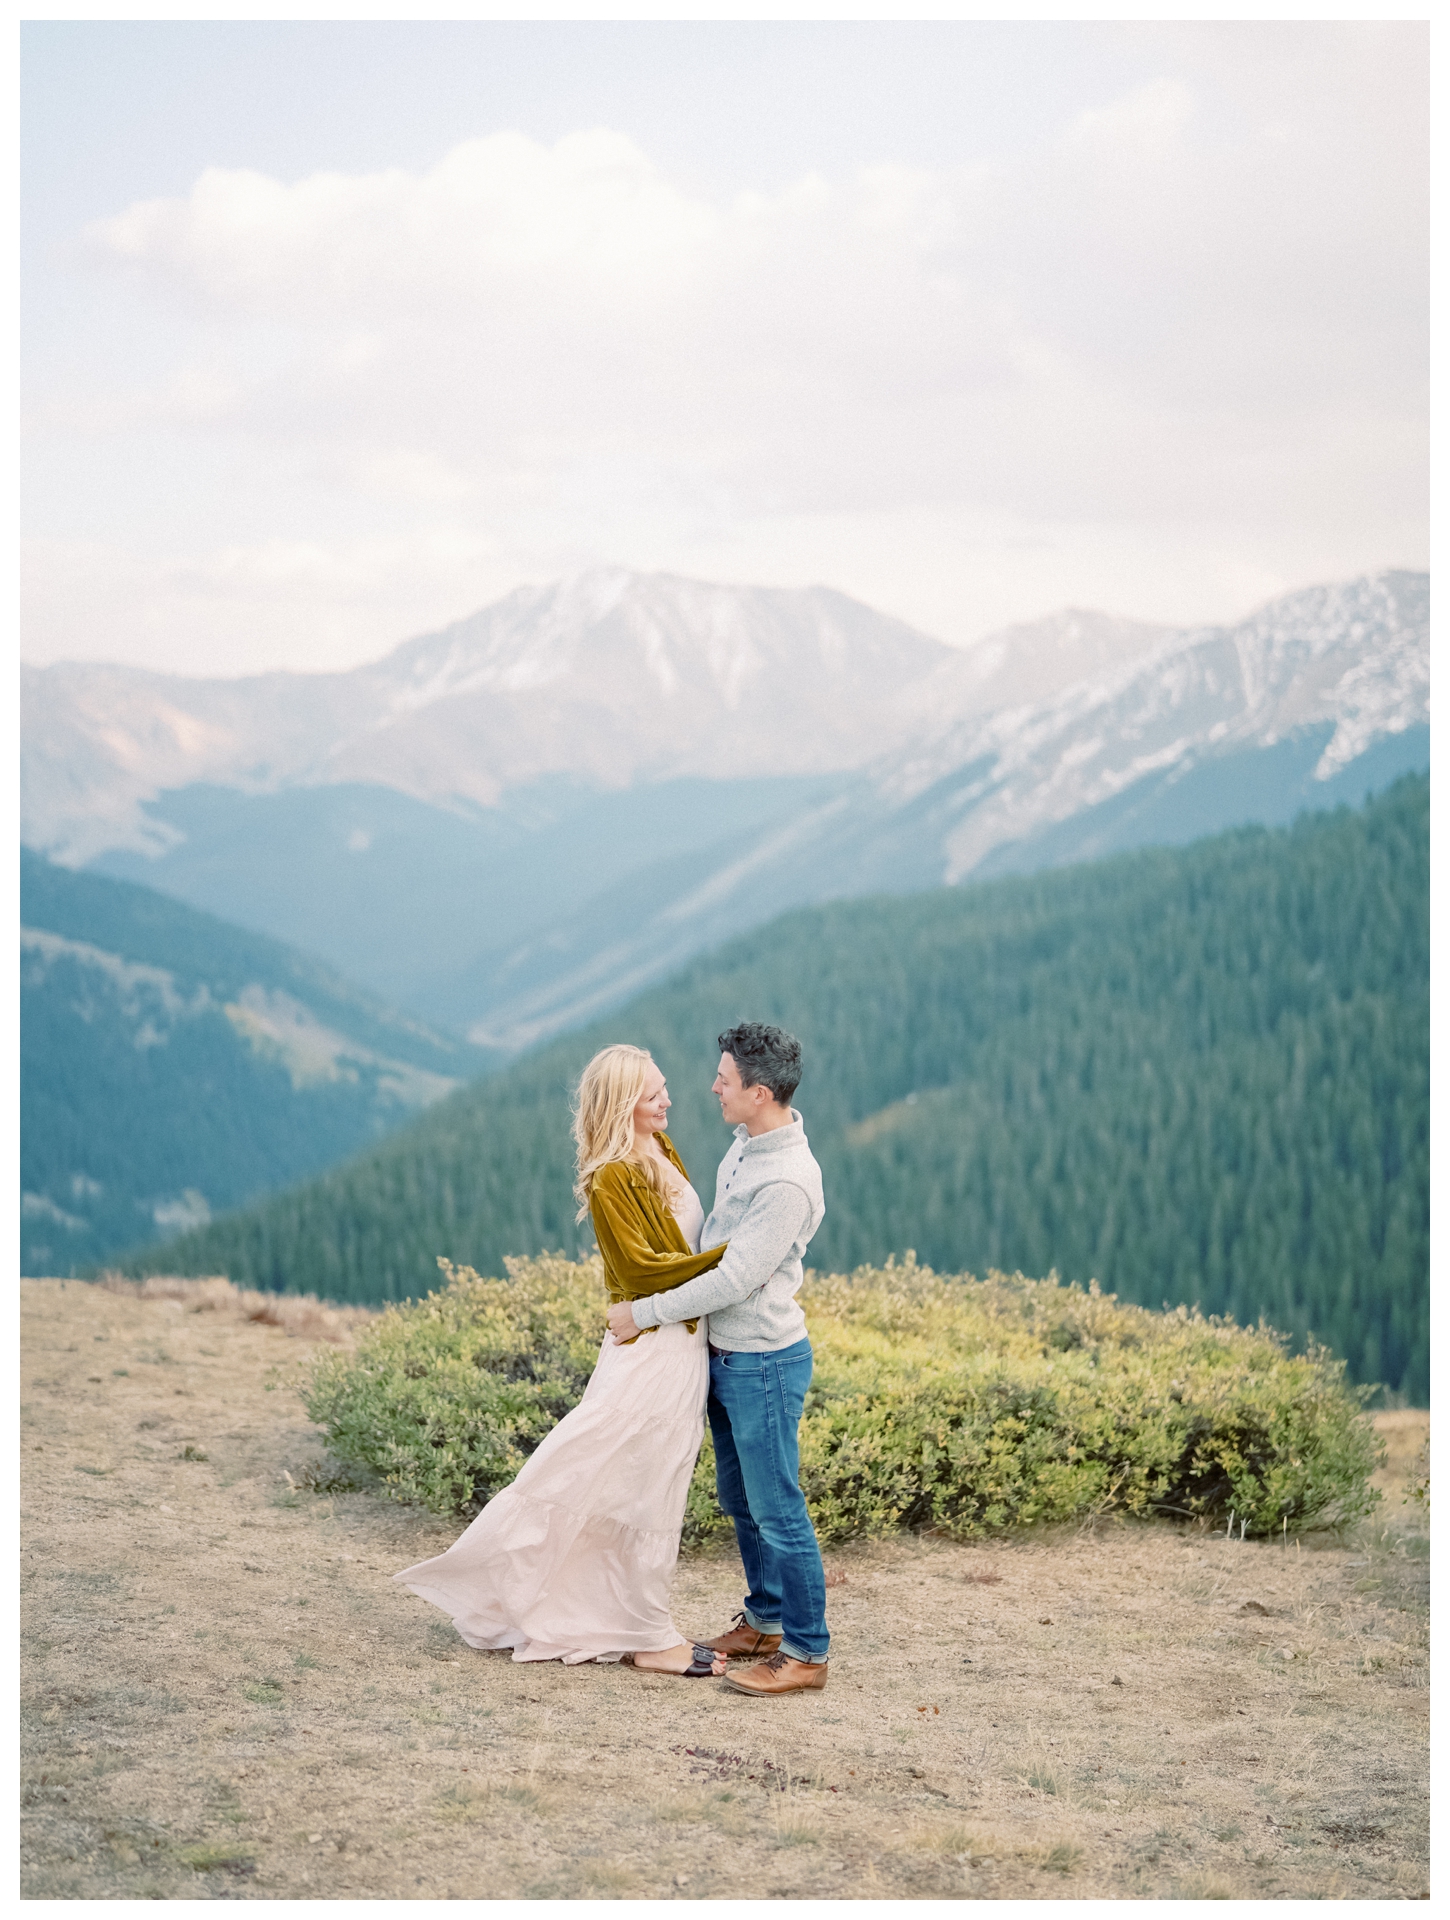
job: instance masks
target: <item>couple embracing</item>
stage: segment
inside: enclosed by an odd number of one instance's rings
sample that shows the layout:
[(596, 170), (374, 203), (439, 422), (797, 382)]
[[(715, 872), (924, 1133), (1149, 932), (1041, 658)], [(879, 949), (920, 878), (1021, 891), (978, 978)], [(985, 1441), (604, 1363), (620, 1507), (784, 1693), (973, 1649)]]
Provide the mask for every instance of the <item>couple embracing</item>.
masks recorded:
[[(745, 1022), (720, 1035), (721, 1059), (712, 1091), (736, 1136), (719, 1169), (713, 1212), (707, 1218), (665, 1129), (670, 1102), (664, 1075), (646, 1051), (624, 1044), (605, 1048), (591, 1060), (580, 1081), (575, 1122), (579, 1218), (591, 1215), (609, 1289), (608, 1332), (584, 1396), (447, 1552), (395, 1576), (449, 1614), (464, 1640), (478, 1648), (512, 1648), (514, 1660), (627, 1661), (640, 1669), (692, 1678), (721, 1675), (734, 1691), (764, 1696), (821, 1688), (828, 1677), (824, 1571), (798, 1476), (798, 1427), (813, 1366), (800, 1303), (804, 1250), (824, 1217), (821, 1175), (791, 1100), (801, 1078), (800, 1044), (777, 1027)], [(670, 1618), (669, 1597), (687, 1494), (708, 1414), (714, 1444), (720, 1505), (734, 1523), (748, 1588), (742, 1609), (727, 1632), (701, 1644), (683, 1640)], [(760, 1657), (727, 1675), (728, 1657)]]

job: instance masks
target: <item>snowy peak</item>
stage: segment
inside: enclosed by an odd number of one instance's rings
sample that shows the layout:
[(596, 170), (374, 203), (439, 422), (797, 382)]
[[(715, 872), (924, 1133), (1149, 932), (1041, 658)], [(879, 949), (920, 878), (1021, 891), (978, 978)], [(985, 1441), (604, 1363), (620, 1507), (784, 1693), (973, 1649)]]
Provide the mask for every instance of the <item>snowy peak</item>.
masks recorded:
[(1376, 739), (1424, 720), (1428, 714), (1429, 670), (1429, 582), (1426, 574), (1387, 571), (1339, 585), (1312, 589), (1269, 604), (1232, 633), (1242, 677), (1248, 734), (1268, 744), (1299, 728), (1332, 718), (1336, 726), (1317, 775), (1326, 779), (1352, 761)]
[(916, 714), (915, 692), (953, 650), (840, 594), (821, 588), (794, 591), (714, 586), (666, 575), (640, 576), (610, 571), (585, 574), (548, 588), (523, 590), (447, 630), (408, 644), (358, 676), (377, 715), (364, 731), (339, 737), (326, 758), (328, 780), (378, 781), (421, 799), (462, 798), (490, 806), (510, 787), (563, 775), (610, 788), (690, 776), (724, 779), (768, 777), (785, 769), (813, 776), (863, 766), (887, 744), (908, 736)]
[(676, 779), (840, 775), (868, 769), (889, 804), (912, 799), (943, 779), (957, 781), (958, 813), (943, 871), (957, 877), (1003, 842), (1111, 798), (1149, 775), (1325, 725), (1321, 778), (1330, 779), (1374, 743), (1424, 720), (1428, 698), (1428, 579), (1395, 571), (1287, 595), (1233, 626), (1175, 630), (1076, 608), (953, 649), (836, 591), (724, 586), (663, 575), (599, 568), (550, 585), (522, 588), (480, 612), (349, 673), (205, 681), (74, 663), (23, 674), (22, 837), (74, 864), (115, 848), (161, 854), (169, 832), (145, 810), (160, 794), (204, 782), (252, 794), (349, 783), (384, 788), (434, 806), (494, 808), (509, 790), (556, 778), (611, 791)]
[(898, 804), (943, 783), (959, 782), (956, 810), (964, 817), (947, 831), (944, 879), (957, 881), (1010, 845), (1028, 842), (1064, 821), (1154, 783), (1173, 782), (1205, 764), (1320, 730), (1327, 738), (1314, 773), (1321, 782), (1339, 774), (1374, 743), (1428, 722), (1428, 578), (1423, 575), (1389, 571), (1338, 586), (1312, 589), (1273, 601), (1235, 626), (1166, 634), (1146, 649), (1028, 709), (1005, 709), (943, 725), (932, 738), (883, 761), (877, 772), (878, 788)]
[(967, 704), (978, 713), (1042, 703), (1067, 687), (1138, 661), (1174, 635), (1174, 629), (1120, 618), (1092, 610), (1067, 609), (1035, 622), (1015, 625), (988, 636), (938, 671), (944, 689), (949, 681), (961, 687), (961, 697), (947, 704), (957, 713)]
[(189, 680), (106, 666), (66, 664), (24, 674), (24, 840), (67, 860), (83, 861), (110, 847), (160, 848), (144, 805), (164, 791), (204, 781), (253, 792), (316, 784), (369, 782), (433, 803), (493, 806), (507, 789), (559, 774), (612, 789), (675, 777), (752, 778), (790, 770), (815, 775), (860, 767), (911, 732), (919, 704), (913, 694), (955, 650), (830, 589), (782, 590), (720, 586), (672, 577), (599, 569), (547, 587), (525, 588), (444, 631), (403, 644), (382, 660), (344, 674), (276, 674), (229, 681)]
[(524, 589), (443, 632), (403, 645), (371, 671), (398, 712), (415, 711), (442, 700), (484, 692), (519, 694), (554, 688), (589, 686), (602, 698), (617, 699), (619, 686), (642, 687), (667, 702), (698, 691), (732, 711), (752, 689), (764, 694), (778, 678), (788, 694), (798, 675), (828, 669), (853, 682), (891, 672), (912, 679), (951, 658), (952, 649), (823, 587), (791, 591), (717, 586), (666, 575), (643, 576), (601, 568), (543, 588)]

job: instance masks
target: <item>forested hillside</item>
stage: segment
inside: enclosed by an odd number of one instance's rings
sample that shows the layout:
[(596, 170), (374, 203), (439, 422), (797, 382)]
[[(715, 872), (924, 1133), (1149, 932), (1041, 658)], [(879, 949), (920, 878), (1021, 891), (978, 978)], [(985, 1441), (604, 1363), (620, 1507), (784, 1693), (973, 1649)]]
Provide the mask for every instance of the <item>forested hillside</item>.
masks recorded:
[(21, 1270), (63, 1274), (313, 1174), (381, 1136), (488, 1064), (479, 1050), (399, 1016), (309, 957), (138, 886), (71, 872), (21, 850)]
[(496, 1078), (453, 1095), (392, 1140), (302, 1188), (187, 1237), (132, 1271), (227, 1272), (238, 1281), (368, 1301), (419, 1293), (434, 1283), (437, 1254), (496, 1272), (503, 1254), (588, 1245), (572, 1219), (567, 1094), (581, 1063), (606, 1039), (649, 1045), (670, 1076), (673, 1133), (708, 1202), (726, 1137), (708, 1093), (718, 1030), (740, 1017), (779, 1020), (801, 1034), (809, 1065), (797, 1100), (825, 1174), (829, 1212), (811, 1251), (817, 1268), (845, 1267), (909, 1248), (941, 1271), (1017, 1268), (1100, 1284), (1137, 1303), (1190, 1302), (1328, 1341), (1357, 1376), (1424, 1399), (1428, 1385), (1428, 780), (1414, 775), (1359, 810), (1306, 817), (1288, 830), (1243, 829), (1182, 849), (1141, 851), (1095, 865), (921, 895), (857, 900), (789, 915), (704, 960), (587, 1031), (553, 1043)]

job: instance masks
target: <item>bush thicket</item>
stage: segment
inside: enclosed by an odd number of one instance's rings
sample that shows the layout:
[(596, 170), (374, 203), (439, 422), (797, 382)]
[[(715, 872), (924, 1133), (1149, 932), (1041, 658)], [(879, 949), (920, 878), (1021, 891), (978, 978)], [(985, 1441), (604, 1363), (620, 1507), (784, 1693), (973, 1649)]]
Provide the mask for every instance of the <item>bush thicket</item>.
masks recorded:
[[(907, 1261), (808, 1280), (803, 1293), (817, 1363), (801, 1429), (802, 1481), (820, 1538), (828, 1542), (916, 1527), (968, 1539), (1015, 1526), (1115, 1511), (1222, 1523), (1231, 1511), (1257, 1536), (1345, 1522), (1366, 1514), (1379, 1497), (1368, 1485), (1380, 1448), (1342, 1364), (1320, 1348), (1295, 1356), (1269, 1327), (1246, 1328), (1185, 1309), (1154, 1313), (1097, 1291), (1014, 1275), (943, 1277)], [(396, 1496), (444, 1514), (470, 1515), (510, 1481), (545, 1434), (579, 1399), (599, 1352), (604, 1296), (601, 1263), (554, 1256), (510, 1260), (504, 1281), (446, 1264), (447, 1284), (421, 1301), (387, 1309), (351, 1353), (326, 1352), (316, 1361), (305, 1402), (338, 1456), (370, 1466)], [(684, 1537), (697, 1544), (729, 1528), (716, 1507), (708, 1438), (690, 1490)]]

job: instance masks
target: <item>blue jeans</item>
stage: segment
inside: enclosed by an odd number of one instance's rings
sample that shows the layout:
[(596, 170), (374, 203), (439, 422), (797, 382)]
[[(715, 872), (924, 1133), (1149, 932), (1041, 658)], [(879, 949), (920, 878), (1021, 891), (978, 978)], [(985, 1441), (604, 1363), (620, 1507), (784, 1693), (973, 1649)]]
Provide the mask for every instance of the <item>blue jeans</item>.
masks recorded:
[(825, 1579), (820, 1553), (799, 1480), (798, 1428), (814, 1365), (810, 1341), (805, 1338), (786, 1348), (766, 1353), (711, 1351), (708, 1415), (716, 1456), (717, 1490), (721, 1508), (733, 1520), (749, 1590), (745, 1602), (746, 1620), (759, 1631), (782, 1634), (782, 1650), (798, 1660), (824, 1663), (830, 1642), (825, 1620)]

